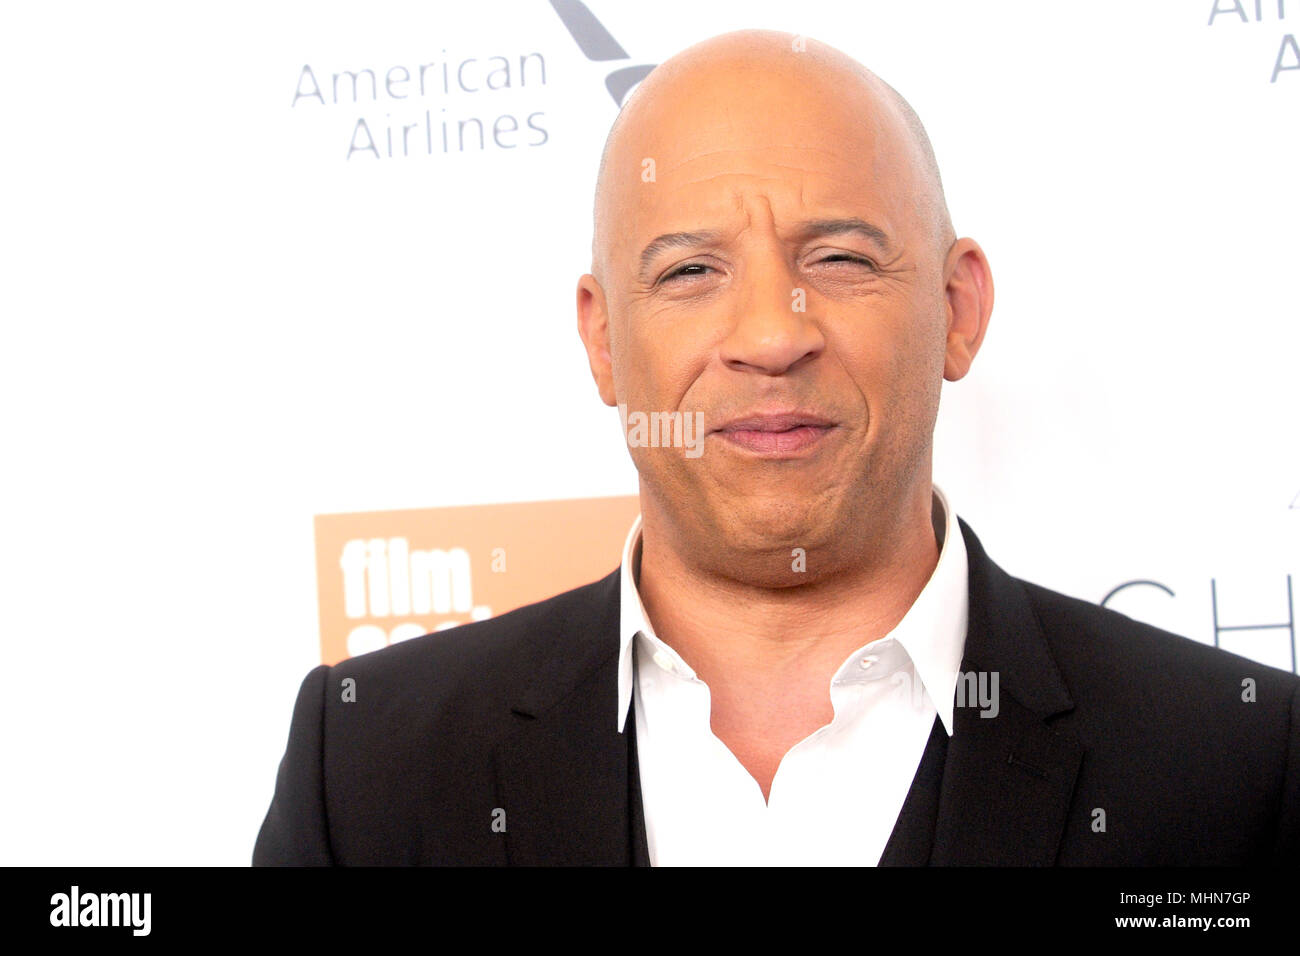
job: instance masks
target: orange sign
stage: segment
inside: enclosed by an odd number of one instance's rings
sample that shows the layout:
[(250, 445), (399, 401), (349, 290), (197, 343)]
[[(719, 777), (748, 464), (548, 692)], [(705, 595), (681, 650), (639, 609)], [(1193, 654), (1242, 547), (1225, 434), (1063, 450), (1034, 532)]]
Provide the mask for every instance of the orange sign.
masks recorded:
[(619, 566), (624, 541), (640, 508), (637, 496), (327, 515), (315, 516), (315, 534), (322, 661), (329, 664), (420, 635), (496, 615), (602, 578)]

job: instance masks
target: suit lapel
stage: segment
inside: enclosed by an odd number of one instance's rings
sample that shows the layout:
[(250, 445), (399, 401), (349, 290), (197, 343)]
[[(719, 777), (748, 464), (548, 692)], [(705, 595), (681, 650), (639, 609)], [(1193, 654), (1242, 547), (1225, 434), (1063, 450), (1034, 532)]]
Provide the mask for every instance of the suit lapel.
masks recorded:
[(932, 851), (947, 750), (947, 732), (941, 719), (936, 716), (928, 742), (905, 801), (885, 849), (882, 854), (877, 866), (925, 866), (929, 860)]
[(1051, 865), (1055, 861), (1082, 756), (1082, 747), (1071, 733), (1051, 727), (1048, 719), (1074, 708), (1023, 585), (992, 562), (965, 521), (960, 522), (968, 549), (970, 610), (962, 673), (998, 674), (997, 716), (983, 716), (975, 700), (954, 709), (954, 734), (947, 743), (930, 863), (936, 865)]
[[(591, 602), (578, 607), (555, 631), (534, 636), (538, 652), (528, 663), (534, 675), (528, 687), (510, 706), (515, 729), (495, 750), (498, 796), (506, 821), (505, 844), (509, 863), (527, 865), (629, 865), (645, 853), (634, 845), (629, 813), (633, 799), (640, 814), (639, 788), (632, 761), (634, 725), (621, 735), (616, 726), (619, 580), (617, 571), (593, 586)], [(644, 822), (639, 839), (644, 844)]]

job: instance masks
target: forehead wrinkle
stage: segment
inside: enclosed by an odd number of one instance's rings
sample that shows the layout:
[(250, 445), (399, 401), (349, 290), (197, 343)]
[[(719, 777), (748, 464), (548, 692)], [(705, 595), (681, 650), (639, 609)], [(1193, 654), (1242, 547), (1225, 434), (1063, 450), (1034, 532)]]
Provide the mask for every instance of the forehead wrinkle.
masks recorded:
[[(766, 176), (756, 173), (729, 171), (709, 175), (684, 181), (681, 186), (690, 186), (708, 183), (716, 180), (734, 177), (743, 177), (764, 182), (790, 183), (790, 178), (779, 176)], [(740, 190), (737, 188), (732, 190), (738, 197)]]
[[(730, 176), (746, 177), (766, 181), (773, 181), (788, 182), (790, 178), (776, 175), (765, 175), (761, 173), (752, 171), (730, 170), (711, 174), (699, 178), (686, 180), (690, 183), (699, 183)], [(837, 182), (850, 182), (847, 180), (817, 171), (807, 169), (809, 168), (769, 162), (768, 166), (776, 169), (789, 170), (800, 174), (800, 180), (809, 175), (818, 176), (824, 176)]]
[[(745, 148), (743, 149), (720, 149), (694, 155), (667, 167), (664, 173), (671, 174), (703, 159), (721, 154), (746, 152), (758, 154), (759, 162), (755, 164), (772, 168), (792, 170), (804, 174), (825, 175), (831, 178), (840, 179), (828, 172), (765, 158), (765, 151), (758, 148)], [(849, 161), (838, 151), (805, 147), (810, 151), (828, 155), (844, 161), (844, 165), (856, 169), (862, 168), (861, 164)], [(715, 175), (758, 175), (740, 170), (739, 169)], [(783, 149), (792, 147), (776, 146), (771, 149)]]
[[(844, 166), (858, 175), (852, 178), (834, 171), (814, 169), (764, 158), (764, 149), (756, 147), (720, 148), (693, 155), (667, 167), (661, 175), (661, 185), (667, 185), (662, 181), (691, 164), (715, 155), (748, 152), (757, 154), (758, 165), (774, 170), (785, 170), (795, 173), (797, 177), (766, 175), (756, 171), (738, 170), (727, 170), (684, 181), (683, 185), (697, 185), (729, 177), (745, 177), (761, 181), (789, 182), (798, 188), (800, 206), (803, 202), (806, 178), (813, 177), (848, 189), (852, 195), (878, 190), (879, 187), (870, 171), (877, 165), (874, 153), (872, 163), (867, 165), (849, 160), (839, 151), (813, 147), (780, 145), (772, 149), (799, 149), (831, 156), (842, 161)], [(870, 176), (872, 182), (863, 182), (863, 176)]]
[(718, 154), (748, 152), (764, 155), (773, 150), (780, 150), (784, 149), (823, 153), (839, 158), (843, 155), (835, 150), (800, 144), (790, 143), (775, 143), (762, 145), (727, 147), (717, 147), (692, 154), (683, 158), (674, 166), (668, 167), (671, 170), (709, 156)]
[[(712, 174), (695, 179), (687, 180), (675, 188), (682, 188), (704, 184), (720, 179), (732, 177), (745, 177), (762, 182), (777, 182), (789, 185), (799, 191), (799, 205), (803, 205), (806, 175), (795, 178), (779, 176), (766, 176), (755, 173), (730, 171)], [(817, 173), (817, 178), (824, 178), (831, 183), (844, 187), (850, 191), (850, 195), (862, 192), (864, 188), (862, 184), (849, 179)], [(799, 170), (807, 175), (808, 170)], [(787, 167), (793, 169), (797, 167)]]

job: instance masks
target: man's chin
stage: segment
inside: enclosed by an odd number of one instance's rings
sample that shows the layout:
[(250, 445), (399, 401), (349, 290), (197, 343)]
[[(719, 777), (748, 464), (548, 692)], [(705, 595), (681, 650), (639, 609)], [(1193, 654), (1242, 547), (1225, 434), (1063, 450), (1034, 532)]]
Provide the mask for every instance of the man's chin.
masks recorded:
[(718, 513), (718, 524), (729, 551), (759, 555), (778, 553), (788, 554), (793, 549), (823, 549), (833, 542), (838, 528), (843, 528), (840, 511), (825, 501), (801, 503), (791, 499), (773, 500), (771, 495), (756, 499), (735, 498), (723, 503)]

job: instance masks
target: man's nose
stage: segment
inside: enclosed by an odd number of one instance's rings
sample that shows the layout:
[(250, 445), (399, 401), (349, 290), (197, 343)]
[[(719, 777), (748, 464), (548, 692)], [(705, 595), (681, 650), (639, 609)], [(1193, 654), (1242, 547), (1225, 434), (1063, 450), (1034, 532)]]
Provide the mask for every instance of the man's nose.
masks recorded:
[(825, 346), (825, 341), (810, 312), (808, 290), (799, 286), (794, 273), (781, 251), (770, 250), (748, 263), (736, 301), (732, 328), (721, 345), (721, 358), (730, 368), (772, 375), (784, 374), (820, 353)]

